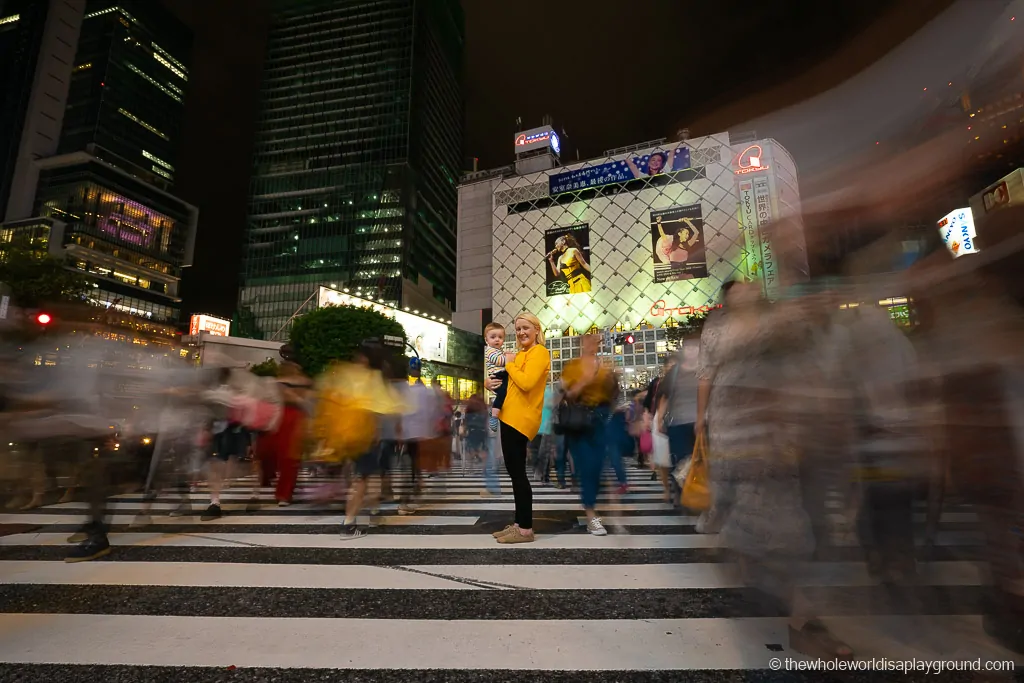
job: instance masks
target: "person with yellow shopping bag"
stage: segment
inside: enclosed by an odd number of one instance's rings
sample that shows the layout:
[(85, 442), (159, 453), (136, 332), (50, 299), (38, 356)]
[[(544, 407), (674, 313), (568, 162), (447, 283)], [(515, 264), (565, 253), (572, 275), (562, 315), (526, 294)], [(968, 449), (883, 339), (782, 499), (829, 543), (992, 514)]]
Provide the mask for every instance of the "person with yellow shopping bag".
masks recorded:
[(314, 427), (315, 436), (322, 442), (322, 452), (324, 460), (338, 464), (351, 462), (354, 467), (354, 480), (347, 500), (345, 518), (341, 532), (342, 539), (356, 539), (366, 534), (356, 526), (357, 516), (362, 507), (369, 477), (380, 476), (379, 430), (384, 416), (402, 415), (404, 407), (384, 375), (390, 374), (383, 347), (367, 343), (361, 346), (353, 362), (340, 362), (329, 368), (321, 379), (317, 412)]
[(703, 512), (711, 508), (711, 497), (707, 458), (706, 437), (702, 432), (697, 434), (692, 456), (684, 465), (684, 473), (680, 484), (682, 489), (681, 500), (682, 506), (690, 510)]

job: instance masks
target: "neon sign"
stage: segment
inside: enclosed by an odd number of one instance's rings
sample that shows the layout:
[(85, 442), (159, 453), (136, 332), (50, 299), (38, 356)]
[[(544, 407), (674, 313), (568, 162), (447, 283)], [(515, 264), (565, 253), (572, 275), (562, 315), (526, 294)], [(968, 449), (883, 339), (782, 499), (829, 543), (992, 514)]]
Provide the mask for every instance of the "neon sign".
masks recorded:
[(768, 164), (762, 165), (761, 160), (763, 153), (763, 149), (758, 145), (751, 145), (738, 155), (736, 163), (737, 167), (734, 174), (741, 175), (769, 169)]
[(687, 316), (710, 311), (714, 309), (721, 308), (721, 304), (715, 305), (706, 305), (698, 307), (688, 306), (681, 306), (673, 308), (667, 307), (665, 300), (658, 300), (653, 303), (649, 310), (651, 317), (674, 316)]
[(557, 154), (560, 150), (560, 141), (558, 136), (554, 131), (549, 128), (539, 130), (522, 132), (516, 135), (514, 144), (518, 148), (531, 148), (535, 146), (539, 146), (546, 142)]

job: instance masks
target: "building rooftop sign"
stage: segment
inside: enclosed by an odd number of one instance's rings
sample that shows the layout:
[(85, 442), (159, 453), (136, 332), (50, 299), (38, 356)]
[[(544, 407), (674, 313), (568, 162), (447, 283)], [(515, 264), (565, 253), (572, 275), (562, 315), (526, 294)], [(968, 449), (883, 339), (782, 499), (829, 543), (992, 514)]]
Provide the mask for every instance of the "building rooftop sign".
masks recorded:
[(519, 154), (537, 149), (550, 148), (557, 156), (560, 152), (560, 138), (551, 126), (545, 126), (517, 133), (514, 140), (515, 153)]

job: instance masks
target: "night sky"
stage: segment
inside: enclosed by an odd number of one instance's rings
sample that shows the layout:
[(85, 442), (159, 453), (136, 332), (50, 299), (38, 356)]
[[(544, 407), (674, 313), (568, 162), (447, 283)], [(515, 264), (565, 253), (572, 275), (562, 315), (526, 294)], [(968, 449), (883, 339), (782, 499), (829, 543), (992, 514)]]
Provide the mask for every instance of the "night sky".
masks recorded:
[[(525, 128), (538, 126), (546, 113), (564, 133), (563, 160), (598, 156), (603, 150), (672, 135), (680, 127), (691, 126), (694, 135), (718, 132), (824, 90), (861, 69), (950, 4), (951, 0), (861, 0), (841, 3), (804, 0), (685, 2), (681, 0), (517, 0), (513, 2), (465, 0), (466, 28), (464, 157), (478, 157), (480, 169), (510, 164), (517, 116)], [(251, 159), (265, 41), (269, 21), (268, 0), (163, 0), (195, 33), (177, 193), (201, 209), (195, 258), (183, 281), (184, 315), (200, 311), (230, 318), (236, 304)], [(858, 46), (858, 34), (883, 21), (888, 26), (886, 39)], [(838, 54), (850, 55), (825, 70), (813, 68)]]

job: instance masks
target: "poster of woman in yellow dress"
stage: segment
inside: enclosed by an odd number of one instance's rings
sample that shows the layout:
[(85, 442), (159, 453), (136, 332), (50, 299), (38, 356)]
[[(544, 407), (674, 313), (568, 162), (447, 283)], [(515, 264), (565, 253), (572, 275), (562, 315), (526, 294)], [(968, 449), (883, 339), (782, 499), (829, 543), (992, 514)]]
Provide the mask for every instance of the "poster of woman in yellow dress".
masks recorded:
[(580, 224), (568, 227), (558, 227), (547, 230), (545, 234), (545, 243), (547, 267), (546, 272), (546, 287), (548, 296), (591, 292), (592, 287), (591, 280), (589, 224)]

